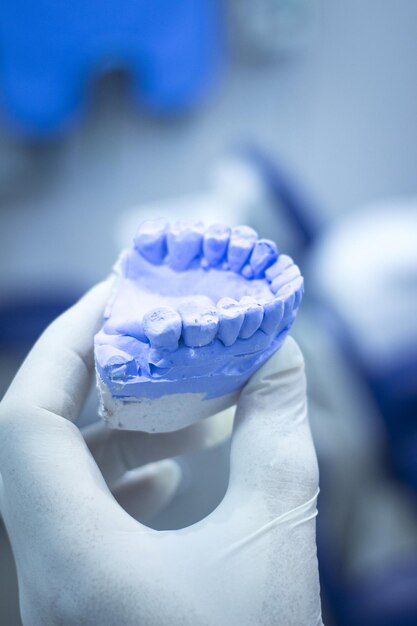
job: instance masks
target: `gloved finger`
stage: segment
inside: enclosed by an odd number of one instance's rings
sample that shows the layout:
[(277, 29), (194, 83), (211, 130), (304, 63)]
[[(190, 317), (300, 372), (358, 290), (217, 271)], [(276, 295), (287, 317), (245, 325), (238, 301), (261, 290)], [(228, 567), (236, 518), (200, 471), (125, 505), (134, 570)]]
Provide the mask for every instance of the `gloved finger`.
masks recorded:
[(221, 515), (227, 510), (233, 510), (240, 502), (240, 512), (243, 516), (242, 503), (253, 521), (259, 515), (255, 525), (260, 523), (259, 516), (263, 515), (265, 523), (293, 511), (302, 518), (304, 507), (309, 515), (315, 515), (315, 505), (318, 489), (318, 475), (317, 462), (307, 417), (306, 388), (303, 357), (295, 341), (289, 336), (279, 351), (253, 376), (240, 395), (236, 415), (232, 441), (230, 479), (227, 494), (215, 513)]
[(70, 420), (76, 419), (86, 388), (91, 359), (93, 336), (100, 322), (103, 307), (111, 288), (110, 283), (102, 283), (93, 289), (77, 304), (50, 326), (30, 353), (0, 407), (0, 470), (3, 480), (3, 516), (18, 564), (28, 562), (39, 565), (39, 571), (48, 567), (48, 560), (68, 546), (78, 545), (80, 550), (88, 548), (88, 539), (106, 526), (133, 532), (138, 530), (138, 523), (125, 513), (112, 496), (79, 430)]
[(155, 463), (151, 463), (143, 467), (131, 470), (110, 487), (118, 503), (135, 519), (142, 522), (146, 522), (166, 507), (173, 498), (181, 481), (182, 472), (178, 463), (173, 460), (165, 460)]
[(25, 427), (28, 421), (27, 417), (14, 413), (12, 419), (0, 417), (0, 470), (3, 480), (2, 514), (10, 538), (19, 573), (27, 571), (27, 562), (31, 563), (32, 571), (41, 574), (55, 563), (69, 562), (76, 567), (76, 554), (87, 554), (95, 545), (91, 538), (101, 535), (107, 530), (132, 533), (148, 532), (147, 528), (139, 524), (120, 507), (109, 490), (78, 428), (69, 421), (42, 409), (33, 409), (30, 417), (37, 426), (30, 429)]
[(226, 496), (214, 512), (193, 529), (198, 542), (208, 547), (206, 557), (213, 572), (213, 585), (219, 572), (228, 571), (228, 593), (239, 598), (243, 617), (251, 613), (254, 605), (267, 606), (272, 622), (278, 624), (321, 624), (319, 585), (315, 535), (316, 502), (318, 485), (317, 464), (307, 419), (306, 404), (306, 389), (302, 354), (292, 338), (287, 338), (280, 350), (253, 376), (241, 393), (238, 403), (232, 440), (230, 478)]
[(222, 443), (230, 435), (233, 421), (234, 407), (218, 414), (195, 423), (181, 430), (165, 433), (152, 434), (141, 432), (118, 430), (108, 428), (103, 422), (97, 422), (82, 430), (87, 444), (97, 463), (104, 477), (108, 483), (114, 481), (127, 471), (152, 462), (184, 454), (195, 450), (213, 447)]
[[(73, 306), (51, 323), (38, 340), (25, 360), (3, 400), (3, 404), (8, 406), (14, 411), (17, 405), (24, 407), (29, 411), (33, 407), (42, 408), (73, 421), (77, 419), (90, 385), (90, 377), (93, 366), (93, 338), (101, 323), (104, 306), (111, 292), (114, 279), (111, 277), (91, 289)], [(35, 426), (29, 418), (28, 427)]]

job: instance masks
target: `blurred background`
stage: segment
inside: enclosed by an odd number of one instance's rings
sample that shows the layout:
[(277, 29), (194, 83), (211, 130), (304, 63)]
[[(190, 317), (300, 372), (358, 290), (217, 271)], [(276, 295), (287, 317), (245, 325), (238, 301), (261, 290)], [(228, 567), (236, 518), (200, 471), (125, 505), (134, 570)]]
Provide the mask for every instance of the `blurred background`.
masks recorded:
[[(5, 0), (0, 10), (0, 394), (5, 391), (24, 356), (46, 324), (109, 271), (121, 247), (129, 243), (140, 220), (150, 216), (197, 216), (209, 221), (252, 224), (260, 234), (276, 240), (281, 250), (294, 256), (306, 279), (305, 299), (293, 332), (305, 352), (311, 421), (321, 471), (318, 540), (324, 619), (327, 626), (417, 626), (417, 4), (414, 0), (333, 2), (329, 0), (190, 0), (125, 1), (123, 15), (116, 1), (59, 3), (41, 0), (34, 6), (26, 0)], [(203, 517), (219, 503), (227, 484), (228, 442), (217, 448), (180, 459), (184, 476), (176, 498), (150, 523), (156, 528), (177, 528)], [(13, 560), (3, 526), (0, 530), (0, 624), (20, 625)], [(81, 426), (98, 419), (94, 392), (81, 417)]]

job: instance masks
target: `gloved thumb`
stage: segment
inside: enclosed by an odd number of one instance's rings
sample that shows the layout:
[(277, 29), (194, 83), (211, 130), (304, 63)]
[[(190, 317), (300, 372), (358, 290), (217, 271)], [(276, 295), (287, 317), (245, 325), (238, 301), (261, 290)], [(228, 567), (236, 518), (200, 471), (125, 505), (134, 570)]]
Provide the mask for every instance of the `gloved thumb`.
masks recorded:
[(306, 387), (303, 356), (295, 341), (289, 336), (279, 351), (271, 357), (246, 385), (239, 398), (232, 441), (229, 489), (226, 498), (241, 502), (257, 500), (260, 507), (271, 519), (311, 503), (314, 509), (318, 490), (318, 475), (317, 462), (307, 416)]
[[(302, 354), (292, 338), (287, 338), (280, 350), (253, 376), (241, 393), (238, 404), (232, 441), (230, 480), (225, 498), (202, 527), (205, 537), (219, 591), (226, 589), (229, 597), (238, 598), (239, 618), (232, 623), (242, 623), (255, 606), (268, 607), (269, 623), (284, 625), (301, 624), (322, 625), (315, 534), (316, 501), (318, 492), (318, 475), (316, 458), (307, 418), (306, 387)], [(259, 619), (249, 619), (246, 623), (259, 623)]]

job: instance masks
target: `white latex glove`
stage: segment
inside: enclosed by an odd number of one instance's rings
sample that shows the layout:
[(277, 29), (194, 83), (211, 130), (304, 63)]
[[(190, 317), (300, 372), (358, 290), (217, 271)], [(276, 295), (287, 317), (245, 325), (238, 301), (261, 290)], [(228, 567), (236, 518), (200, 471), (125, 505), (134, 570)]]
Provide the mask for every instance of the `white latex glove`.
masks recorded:
[[(24, 363), (0, 406), (0, 436), (1, 508), (15, 556), (19, 581), (21, 610), (24, 626), (72, 625), (123, 626), (153, 625), (232, 626), (259, 625), (306, 626), (322, 624), (321, 618), (315, 536), (316, 501), (318, 489), (317, 465), (306, 413), (305, 381), (302, 355), (291, 337), (247, 384), (239, 400), (233, 435), (230, 482), (224, 500), (208, 517), (195, 525), (176, 531), (155, 531), (136, 521), (117, 503), (75, 423), (88, 390), (92, 363), (93, 336), (100, 324), (102, 312), (110, 287), (108, 283), (100, 283), (45, 331)], [(93, 432), (91, 445), (109, 482), (115, 481), (126, 469), (203, 444), (208, 432), (204, 420), (187, 431), (136, 439), (134, 434), (114, 433), (114, 437)]]

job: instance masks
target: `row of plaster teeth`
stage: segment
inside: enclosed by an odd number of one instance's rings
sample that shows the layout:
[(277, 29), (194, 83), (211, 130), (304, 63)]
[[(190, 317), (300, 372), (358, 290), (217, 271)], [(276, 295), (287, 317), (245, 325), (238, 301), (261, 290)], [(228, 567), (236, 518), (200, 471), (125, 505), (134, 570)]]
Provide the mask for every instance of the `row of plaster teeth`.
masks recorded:
[(171, 226), (163, 219), (146, 221), (139, 228), (134, 240), (135, 247), (140, 254), (152, 264), (161, 264), (166, 262), (171, 268), (177, 271), (184, 271), (197, 259), (201, 258), (201, 263), (204, 267), (219, 266), (237, 273), (241, 272), (246, 278), (263, 278), (267, 269), (278, 259), (278, 253), (275, 243), (267, 239), (258, 239), (256, 231), (248, 226), (238, 226), (233, 228), (220, 224), (213, 224), (206, 229), (201, 221), (180, 221)]
[[(274, 299), (257, 302), (252, 296), (243, 296), (239, 302), (228, 297), (221, 298), (215, 307), (209, 298), (204, 296), (190, 298), (182, 303), (177, 311), (171, 307), (165, 306), (148, 311), (141, 322), (137, 323), (138, 337), (140, 341), (149, 341), (151, 347), (172, 350), (177, 350), (181, 338), (186, 346), (194, 348), (207, 345), (217, 338), (226, 346), (232, 346), (237, 339), (249, 339), (258, 329), (269, 335), (276, 335), (280, 330), (284, 330), (293, 320), (300, 304), (303, 293), (303, 278), (299, 276), (281, 286)], [(137, 363), (129, 353), (113, 347), (111, 356), (107, 361), (107, 366), (111, 366), (113, 380), (124, 379), (137, 374)], [(132, 326), (125, 329), (128, 334), (132, 332)], [(111, 331), (115, 333), (120, 332), (121, 328)]]
[(257, 302), (252, 296), (244, 296), (239, 302), (229, 297), (221, 298), (215, 307), (207, 296), (191, 297), (183, 301), (176, 311), (173, 307), (163, 306), (148, 311), (143, 318), (142, 326), (144, 334), (153, 348), (162, 348), (174, 351), (178, 348), (180, 338), (186, 346), (194, 348), (206, 346), (217, 338), (226, 346), (231, 346), (239, 339), (249, 339), (258, 329), (269, 335), (276, 335), (280, 328), (285, 328), (292, 320), (301, 300), (303, 289), (303, 280), (300, 276), (281, 287), (273, 299)]
[(288, 299), (293, 293), (294, 297), (294, 308), (298, 309), (303, 293), (303, 279), (299, 268), (288, 255), (283, 254), (279, 256), (278, 260), (265, 271), (265, 277), (270, 284), (271, 291), (276, 295)]

